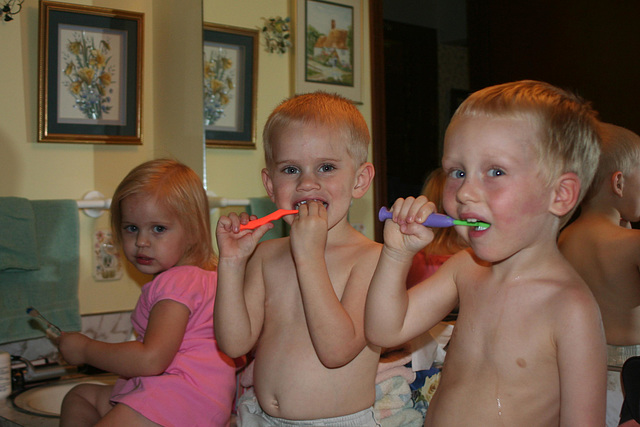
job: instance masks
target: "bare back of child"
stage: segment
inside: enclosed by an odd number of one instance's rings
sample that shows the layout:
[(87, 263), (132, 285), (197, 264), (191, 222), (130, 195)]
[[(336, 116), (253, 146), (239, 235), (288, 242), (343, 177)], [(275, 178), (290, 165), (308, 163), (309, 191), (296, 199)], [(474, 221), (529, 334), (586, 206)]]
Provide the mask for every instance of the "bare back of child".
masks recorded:
[[(598, 307), (587, 286), (561, 255), (556, 245), (556, 235), (584, 193), (580, 184), (591, 182), (599, 153), (594, 114), (586, 103), (566, 92), (541, 82), (523, 81), (486, 88), (471, 95), (457, 111), (446, 133), (442, 165), (447, 174), (444, 196), (444, 211), (455, 218), (488, 222), (491, 227), (456, 227), (471, 247), (455, 254), (430, 277), (407, 291), (403, 283), (413, 255), (433, 238), (432, 231), (420, 225), (436, 207), (424, 197), (400, 199), (392, 206), (393, 219), (385, 222), (383, 251), (369, 291), (365, 315), (365, 332), (373, 343), (387, 347), (406, 341), (432, 327), (458, 304), (459, 312), (445, 360), (440, 383), (427, 411), (425, 425), (431, 427), (467, 425), (603, 426), (606, 373), (604, 339)], [(566, 131), (578, 122), (581, 134)]]
[(364, 305), (369, 284), (379, 256), (380, 246), (357, 231), (348, 222), (347, 217), (351, 201), (365, 195), (373, 177), (373, 166), (366, 161), (369, 134), (362, 116), (350, 102), (337, 96), (321, 93), (294, 96), (276, 108), (267, 122), (264, 132), (266, 167), (261, 173), (267, 193), (279, 208), (299, 210), (297, 214), (285, 217), (291, 228), (290, 237), (257, 242), (272, 225), (264, 225), (252, 231), (238, 229), (251, 218), (247, 214), (223, 216), (218, 222), (217, 237), (220, 255), (218, 295), (215, 306), (216, 333), (222, 349), (229, 355), (242, 355), (254, 349), (254, 400), (251, 395), (244, 395), (238, 409), (240, 425), (275, 425), (306, 420), (330, 419), (331, 425), (376, 425), (372, 407), (375, 397), (375, 378), (380, 349), (366, 342), (364, 334)]
[[(636, 346), (627, 356), (640, 355), (640, 231), (620, 225), (640, 221), (640, 137), (629, 130), (611, 124), (601, 123), (600, 128), (603, 148), (599, 168), (591, 188), (581, 206), (581, 212), (577, 219), (561, 232), (559, 243), (561, 251), (588, 284), (600, 306), (607, 342), (611, 346)], [(625, 358), (612, 357), (608, 365), (621, 367)]]
[(597, 300), (602, 315), (607, 345), (608, 379), (607, 384), (607, 426), (619, 426), (624, 397), (620, 371), (628, 358), (640, 355), (640, 230), (629, 229), (629, 223), (640, 221), (640, 137), (627, 129), (607, 123), (599, 123), (599, 131), (602, 141), (602, 153), (594, 180), (581, 205), (581, 210), (578, 218), (562, 231), (559, 238), (559, 248), (564, 255), (586, 282)]

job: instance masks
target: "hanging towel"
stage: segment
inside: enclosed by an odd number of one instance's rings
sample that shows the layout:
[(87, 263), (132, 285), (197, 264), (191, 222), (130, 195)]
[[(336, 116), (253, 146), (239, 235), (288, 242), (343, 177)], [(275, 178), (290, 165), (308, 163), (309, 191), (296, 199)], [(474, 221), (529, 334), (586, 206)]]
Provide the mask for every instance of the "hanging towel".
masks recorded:
[(20, 269), (21, 270), (35, 270), (39, 268), (36, 237), (35, 218), (30, 201), (24, 198), (12, 197), (0, 197), (0, 270)]
[[(247, 212), (251, 215), (255, 215), (260, 218), (269, 214), (277, 210), (275, 203), (273, 203), (269, 197), (262, 197), (258, 198), (249, 198), (250, 203)], [(289, 227), (287, 223), (281, 219), (279, 220), (273, 221), (274, 227), (265, 234), (261, 240), (261, 241), (288, 236), (289, 234)]]
[(37, 200), (30, 202), (34, 214), (38, 257), (40, 265), (39, 270), (8, 270), (0, 271), (0, 343), (22, 340), (45, 336), (44, 330), (37, 320), (26, 314), (27, 307), (32, 306), (42, 313), (47, 319), (58, 326), (64, 331), (80, 331), (79, 301), (78, 296), (79, 264), (79, 231), (77, 202), (73, 200)]

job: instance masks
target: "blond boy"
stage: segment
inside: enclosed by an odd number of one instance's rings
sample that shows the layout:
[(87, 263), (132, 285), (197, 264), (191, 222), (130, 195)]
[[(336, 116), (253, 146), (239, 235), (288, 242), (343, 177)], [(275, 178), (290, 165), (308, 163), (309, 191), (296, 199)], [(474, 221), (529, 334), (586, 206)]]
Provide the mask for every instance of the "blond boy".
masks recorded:
[(380, 251), (380, 245), (368, 239), (349, 224), (347, 217), (352, 200), (364, 196), (374, 177), (374, 166), (366, 161), (370, 134), (362, 116), (353, 104), (341, 97), (324, 93), (314, 93), (292, 97), (276, 108), (267, 121), (263, 134), (266, 164), (261, 175), (267, 192), (278, 208), (297, 209), (299, 213), (285, 218), (291, 226), (290, 237), (266, 241), (258, 245), (259, 238), (274, 225), (265, 225), (253, 231), (239, 230), (239, 226), (250, 220), (247, 214), (223, 216), (218, 222), (217, 235), (220, 255), (218, 291), (215, 307), (215, 331), (221, 349), (229, 355), (242, 355), (255, 349), (254, 387), (256, 399), (245, 395), (239, 407), (240, 425), (255, 425), (376, 425), (372, 407), (375, 397), (375, 378), (380, 349), (366, 343), (363, 323), (366, 294)]
[(457, 226), (457, 230), (471, 245), (451, 258), (432, 276), (406, 292), (404, 282), (413, 255), (432, 240), (433, 232), (421, 224), (436, 207), (423, 196), (394, 202), (392, 219), (385, 222), (383, 251), (369, 291), (365, 315), (365, 331), (371, 342), (385, 347), (404, 342), (429, 329), (459, 304), (459, 314), (444, 364), (440, 383), (428, 409), (425, 424), (431, 427), (476, 426), (603, 426), (606, 372), (604, 336), (597, 304), (583, 281), (562, 256), (555, 243), (559, 229), (570, 216), (595, 172), (599, 150), (593, 110), (578, 98), (543, 82), (521, 81), (486, 88), (471, 95), (456, 112), (446, 133), (442, 165), (448, 175), (445, 185), (444, 208), (449, 215), (461, 219), (474, 219), (491, 224), (489, 228)]
[(559, 244), (560, 250), (583, 278), (593, 293), (601, 310), (608, 351), (608, 364), (611, 368), (610, 382), (619, 387), (608, 386), (607, 425), (617, 425), (623, 398), (620, 389), (619, 371), (627, 358), (640, 355), (640, 231), (628, 228), (628, 223), (640, 221), (640, 137), (627, 129), (602, 122), (599, 127), (602, 143), (602, 152), (598, 168), (592, 184), (581, 206), (580, 216), (560, 233)]

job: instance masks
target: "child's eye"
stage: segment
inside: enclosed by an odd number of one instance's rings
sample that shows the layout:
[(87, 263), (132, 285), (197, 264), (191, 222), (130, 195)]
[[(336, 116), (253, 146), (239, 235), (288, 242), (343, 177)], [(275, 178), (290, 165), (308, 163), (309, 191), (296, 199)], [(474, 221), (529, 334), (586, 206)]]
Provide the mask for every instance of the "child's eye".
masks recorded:
[(153, 227), (153, 231), (156, 233), (161, 233), (165, 231), (166, 231), (166, 227), (159, 225), (157, 225)]
[(282, 172), (286, 174), (294, 174), (298, 173), (298, 169), (296, 167), (290, 166), (286, 166), (288, 167), (283, 168)]
[(496, 177), (505, 175), (505, 172), (501, 169), (497, 168), (493, 168), (488, 171), (488, 176), (492, 177)]
[(138, 229), (137, 228), (135, 225), (128, 225), (124, 227), (124, 230), (129, 233), (133, 233), (137, 232)]
[(449, 176), (452, 178), (457, 179), (461, 179), (465, 177), (466, 175), (464, 171), (456, 169), (449, 172)]
[(329, 172), (335, 170), (335, 166), (330, 164), (325, 164), (321, 166), (319, 170), (322, 172)]

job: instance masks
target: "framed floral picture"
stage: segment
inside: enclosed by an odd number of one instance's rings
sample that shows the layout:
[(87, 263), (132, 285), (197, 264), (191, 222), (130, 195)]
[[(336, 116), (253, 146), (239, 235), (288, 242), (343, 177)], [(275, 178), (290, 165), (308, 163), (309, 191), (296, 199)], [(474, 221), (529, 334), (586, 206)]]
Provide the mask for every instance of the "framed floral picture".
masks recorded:
[(302, 93), (320, 90), (337, 93), (357, 103), (361, 103), (362, 93), (362, 0), (294, 0), (295, 32), (295, 44), (294, 67), (295, 71), (294, 86), (295, 93)]
[(255, 149), (256, 131), (257, 86), (258, 64), (259, 30), (249, 29), (205, 23), (203, 40), (204, 70), (204, 124), (206, 145), (210, 147), (239, 148)]
[(141, 125), (143, 31), (143, 13), (55, 2), (45, 0), (40, 3), (39, 29), (38, 142), (47, 142), (126, 144), (142, 144)]

